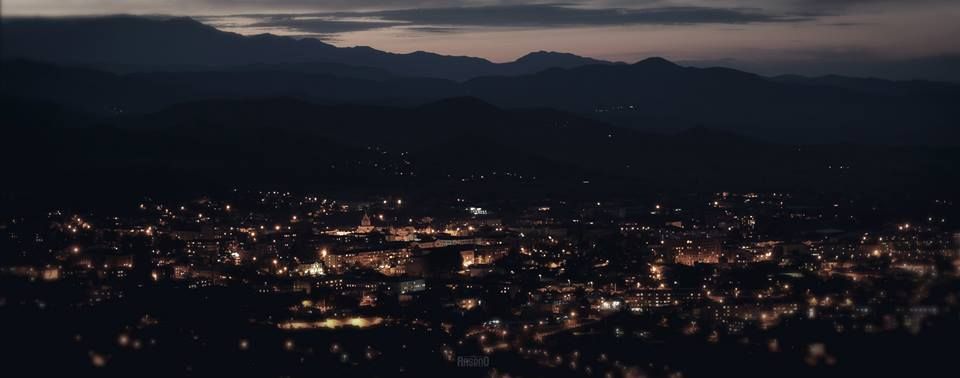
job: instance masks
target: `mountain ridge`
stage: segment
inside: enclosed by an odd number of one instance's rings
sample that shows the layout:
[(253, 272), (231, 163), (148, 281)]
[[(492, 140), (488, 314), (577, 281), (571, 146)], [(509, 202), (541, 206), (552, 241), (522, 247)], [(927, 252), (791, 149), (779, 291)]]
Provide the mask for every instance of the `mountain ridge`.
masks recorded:
[[(0, 108), (24, 107), (26, 114), (0, 113), (4, 125), (27, 124), (3, 129), (9, 138), (0, 139), (0, 156), (21, 161), (9, 175), (20, 185), (30, 186), (45, 180), (82, 180), (114, 189), (132, 184), (122, 172), (151, 172), (132, 183), (148, 187), (183, 181), (237, 184), (258, 183), (362, 185), (371, 182), (421, 186), (439, 183), (450, 189), (462, 184), (463, 189), (486, 184), (532, 187), (547, 185), (557, 190), (628, 191), (654, 186), (666, 190), (695, 186), (721, 190), (764, 187), (771, 190), (806, 188), (831, 191), (886, 190), (892, 193), (919, 189), (917, 183), (939, 182), (921, 189), (948, 192), (957, 188), (958, 148), (864, 146), (853, 144), (800, 146), (759, 141), (703, 126), (670, 136), (627, 129), (549, 109), (501, 109), (471, 98), (445, 100), (419, 107), (390, 107), (367, 105), (322, 105), (289, 98), (203, 101), (179, 104), (156, 113), (132, 115), (70, 128), (65, 122), (30, 128), (38, 116), (27, 113), (48, 111), (50, 105), (30, 105), (0, 97)], [(876, 177), (890, 178), (882, 188), (875, 188)], [(827, 167), (842, 163), (851, 170), (832, 170)]]
[(477, 57), (446, 55), (423, 51), (407, 53), (394, 53), (377, 50), (367, 46), (337, 47), (313, 38), (296, 38), (266, 34), (245, 36), (220, 30), (188, 17), (147, 17), (119, 15), (115, 16), (67, 18), (3, 18), (3, 59), (22, 58), (63, 64), (82, 65), (105, 69), (127, 66), (147, 70), (161, 70), (179, 66), (209, 66), (305, 63), (335, 63), (386, 70), (398, 75), (462, 80), (485, 75), (513, 75), (530, 73), (556, 66), (566, 67), (585, 64), (610, 64), (604, 61), (564, 53), (530, 54), (515, 61), (499, 64)]
[(664, 60), (652, 59), (629, 65), (596, 65), (550, 69), (533, 74), (514, 76), (485, 76), (462, 82), (439, 79), (399, 77), (376, 80), (279, 70), (161, 72), (120, 75), (84, 68), (65, 67), (19, 60), (1, 62), (3, 83), (0, 94), (47, 100), (94, 113), (111, 114), (152, 112), (175, 103), (208, 99), (236, 99), (279, 96), (295, 97), (315, 103), (338, 104), (346, 103), (401, 106), (414, 106), (447, 98), (471, 96), (502, 108), (554, 108), (627, 128), (672, 132), (700, 125), (764, 139), (806, 143), (859, 142), (925, 144), (950, 144), (957, 140), (960, 111), (953, 106), (960, 96), (960, 87), (945, 85), (903, 87), (898, 82), (880, 82), (903, 93), (895, 96), (845, 87), (848, 79), (832, 85), (786, 82), (732, 69), (683, 67)]

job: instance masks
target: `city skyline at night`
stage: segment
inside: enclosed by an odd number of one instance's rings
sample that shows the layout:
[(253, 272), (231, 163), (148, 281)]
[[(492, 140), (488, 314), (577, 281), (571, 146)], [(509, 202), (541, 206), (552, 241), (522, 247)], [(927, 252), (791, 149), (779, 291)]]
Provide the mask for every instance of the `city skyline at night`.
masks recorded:
[(156, 376), (169, 377), (592, 377), (615, 378), (956, 376), (954, 339), (960, 329), (960, 86), (959, 3), (945, 0), (674, 0), (492, 1), (376, 0), (3, 0), (0, 34), (0, 161), (5, 162), (0, 202), (0, 375), (50, 377)]

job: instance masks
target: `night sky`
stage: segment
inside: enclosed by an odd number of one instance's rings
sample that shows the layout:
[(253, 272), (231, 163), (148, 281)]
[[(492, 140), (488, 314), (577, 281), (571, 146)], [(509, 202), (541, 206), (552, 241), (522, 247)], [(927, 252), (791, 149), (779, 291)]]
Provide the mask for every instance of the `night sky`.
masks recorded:
[(651, 56), (660, 56), (694, 65), (726, 65), (764, 73), (836, 73), (855, 74), (862, 62), (897, 64), (922, 68), (934, 61), (960, 56), (960, 44), (955, 42), (960, 34), (960, 0), (639, 0), (586, 0), (557, 3), (522, 0), (483, 1), (393, 0), (67, 0), (3, 0), (3, 16), (52, 16), (116, 14), (187, 15), (225, 30), (246, 34), (268, 33), (318, 38), (339, 46), (364, 45), (391, 52), (429, 51), (446, 54), (477, 56), (500, 62), (513, 60), (529, 52), (543, 50), (570, 52), (603, 59), (632, 62)]

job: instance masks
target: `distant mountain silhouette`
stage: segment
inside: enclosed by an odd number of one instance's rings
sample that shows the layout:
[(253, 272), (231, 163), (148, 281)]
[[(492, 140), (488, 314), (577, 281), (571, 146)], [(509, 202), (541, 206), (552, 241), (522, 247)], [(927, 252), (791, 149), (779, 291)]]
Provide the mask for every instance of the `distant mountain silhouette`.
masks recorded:
[[(189, 69), (194, 70), (220, 68), (228, 66), (275, 65), (290, 70), (335, 74), (345, 70), (332, 64), (366, 67), (387, 71), (397, 75), (442, 78), (458, 80), (487, 75), (511, 75), (531, 73), (553, 67), (573, 67), (586, 64), (603, 64), (607, 62), (560, 53), (535, 53), (510, 63), (498, 64), (479, 58), (442, 55), (420, 51), (407, 54), (388, 53), (367, 47), (339, 48), (311, 38), (299, 39), (270, 35), (245, 36), (221, 31), (186, 17), (170, 18), (149, 18), (129, 16), (42, 19), (34, 18), (3, 19), (2, 49), (3, 59), (23, 58), (61, 64), (84, 65), (121, 72)], [(373, 76), (383, 76), (373, 71)]]
[(815, 77), (808, 77), (797, 75), (782, 75), (771, 78), (775, 81), (792, 84), (840, 88), (858, 92), (883, 95), (926, 95), (930, 96), (943, 95), (955, 95), (960, 88), (960, 84), (929, 81), (923, 80), (895, 81), (876, 78), (858, 78), (835, 75), (830, 75)]
[(653, 58), (629, 65), (590, 65), (567, 69), (555, 68), (528, 75), (480, 77), (460, 83), (449, 80), (399, 77), (376, 80), (280, 70), (231, 70), (139, 73), (123, 75), (23, 61), (2, 62), (0, 94), (54, 102), (76, 109), (103, 115), (152, 112), (179, 102), (214, 99), (236, 99), (285, 96), (317, 103), (335, 104), (348, 103), (408, 106), (454, 97), (471, 96), (504, 108), (554, 108), (630, 128), (669, 132), (704, 126), (769, 140), (818, 143), (844, 141), (862, 143), (915, 144), (956, 144), (960, 133), (960, 110), (955, 105), (960, 97), (960, 86), (942, 83), (885, 81), (873, 79), (833, 78), (826, 80), (771, 78), (719, 67), (706, 69), (683, 67), (659, 58)]
[(884, 82), (884, 86), (897, 88), (898, 97), (876, 91), (851, 90), (860, 79), (844, 79), (848, 84), (812, 85), (807, 82), (776, 80), (732, 69), (683, 67), (660, 58), (651, 58), (631, 65), (594, 65), (565, 69), (552, 69), (533, 74), (514, 77), (484, 77), (469, 80), (463, 84), (470, 94), (504, 107), (552, 107), (582, 114), (623, 126), (648, 129), (677, 130), (702, 125), (775, 140), (801, 142), (824, 142), (835, 141), (895, 143), (922, 143), (954, 140), (960, 133), (960, 111), (953, 104), (960, 100), (960, 86), (949, 84), (921, 86), (910, 83)]
[(497, 64), (478, 58), (445, 56), (424, 52), (393, 54), (366, 47), (339, 48), (314, 39), (299, 39), (269, 35), (247, 36), (224, 32), (188, 18), (110, 17), (40, 19), (36, 18), (3, 19), (0, 95), (57, 103), (70, 111), (81, 111), (103, 116), (154, 112), (176, 103), (201, 100), (291, 97), (315, 103), (336, 104), (346, 103), (411, 106), (453, 97), (471, 96), (503, 108), (554, 108), (629, 128), (670, 132), (701, 126), (769, 140), (813, 143), (836, 142), (911, 144), (956, 144), (960, 137), (960, 85), (919, 81), (902, 82), (835, 76), (816, 77), (784, 76), (770, 78), (731, 69), (683, 67), (661, 58), (651, 58), (632, 64), (617, 64), (556, 52), (533, 52), (513, 62)]
[[(179, 104), (159, 112), (96, 121), (80, 118), (39, 126), (33, 123), (48, 106), (29, 106), (14, 116), (5, 111), (0, 117), (6, 137), (0, 143), (0, 158), (22, 162), (8, 171), (15, 190), (57, 186), (61, 182), (86, 182), (86, 188), (113, 191), (135, 185), (164, 190), (186, 179), (197, 185), (367, 185), (374, 180), (382, 185), (414, 185), (420, 188), (451, 188), (464, 182), (462, 190), (489, 185), (518, 192), (525, 186), (558, 191), (580, 190), (629, 192), (640, 189), (677, 190), (694, 187), (700, 190), (798, 190), (898, 192), (918, 190), (948, 192), (959, 189), (960, 150), (956, 148), (895, 148), (848, 145), (803, 146), (767, 143), (701, 127), (671, 136), (615, 127), (571, 114), (545, 109), (501, 109), (473, 98), (455, 98), (415, 107), (388, 107), (364, 105), (319, 105), (288, 97), (253, 100), (213, 100)], [(23, 103), (0, 97), (0, 109)]]
[(393, 54), (366, 47), (340, 48), (315, 40), (263, 35), (247, 37), (218, 30), (187, 18), (119, 17), (3, 20), (0, 88), (0, 160), (17, 162), (5, 172), (9, 191), (46, 200), (63, 196), (102, 196), (242, 184), (267, 187), (352, 188), (414, 188), (419, 194), (434, 190), (457, 192), (476, 190), (516, 194), (528, 188), (537, 193), (605, 192), (632, 195), (639, 191), (813, 190), (818, 192), (957, 193), (960, 182), (960, 85), (917, 81), (905, 82), (843, 77), (762, 76), (731, 69), (685, 67), (657, 57), (630, 64), (616, 64), (557, 52), (535, 52), (509, 63), (496, 64), (483, 59), (425, 53)]
[(56, 103), (8, 96), (0, 96), (0, 113), (2, 113), (2, 121), (10, 127), (15, 128), (41, 128), (64, 127), (80, 127), (89, 125), (98, 119), (95, 115), (70, 109)]
[(320, 74), (269, 69), (260, 72), (253, 68), (212, 71), (159, 72), (122, 75), (83, 68), (69, 67), (19, 60), (0, 62), (0, 94), (59, 103), (73, 109), (101, 115), (153, 112), (180, 102), (208, 99), (231, 99), (286, 96), (324, 103), (342, 103), (346, 102), (408, 105), (432, 101), (440, 98), (463, 95), (463, 90), (456, 82), (439, 79), (397, 77), (391, 79), (371, 80)]
[(773, 62), (753, 61), (732, 58), (683, 61), (683, 64), (698, 67), (729, 67), (770, 76), (789, 74), (817, 77), (833, 75), (863, 77), (876, 77), (891, 80), (915, 80), (919, 79), (948, 82), (960, 84), (960, 55), (952, 54), (896, 59), (886, 59), (866, 54), (853, 54), (843, 57), (837, 56), (814, 63), (805, 60)]
[(538, 72), (550, 68), (570, 68), (589, 65), (606, 65), (612, 63), (605, 61), (583, 57), (574, 54), (548, 51), (539, 51), (530, 53), (512, 62), (500, 64), (498, 75), (519, 75)]

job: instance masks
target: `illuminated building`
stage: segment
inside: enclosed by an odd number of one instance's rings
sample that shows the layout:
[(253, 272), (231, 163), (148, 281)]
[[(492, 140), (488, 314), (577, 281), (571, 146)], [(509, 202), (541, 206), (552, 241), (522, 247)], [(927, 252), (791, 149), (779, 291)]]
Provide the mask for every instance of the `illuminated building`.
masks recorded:
[(460, 252), (463, 263), (463, 267), (467, 268), (475, 264), (483, 264), (481, 265), (491, 264), (503, 257), (507, 256), (508, 250), (505, 248), (497, 246), (491, 246), (489, 247), (478, 247)]
[(341, 271), (351, 268), (362, 268), (378, 270), (405, 265), (409, 261), (411, 254), (407, 248), (390, 248), (386, 249), (377, 249), (329, 252), (321, 258), (326, 267), (337, 271)]
[(695, 302), (702, 298), (702, 294), (696, 290), (647, 289), (629, 291), (624, 297), (624, 305), (633, 312), (641, 312), (659, 308), (678, 306)]
[(369, 233), (376, 229), (372, 224), (371, 218), (365, 213), (362, 218), (360, 224), (355, 231), (358, 233)]

